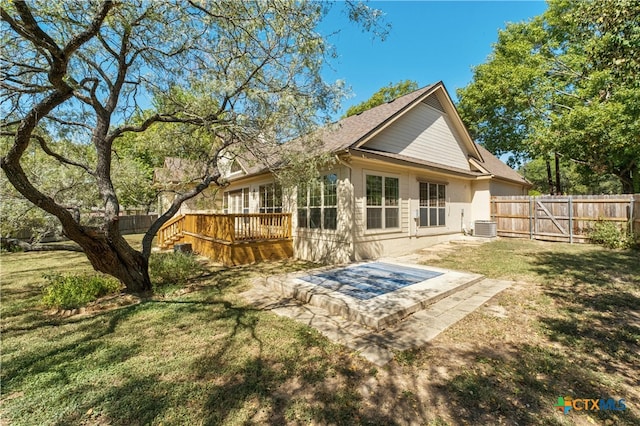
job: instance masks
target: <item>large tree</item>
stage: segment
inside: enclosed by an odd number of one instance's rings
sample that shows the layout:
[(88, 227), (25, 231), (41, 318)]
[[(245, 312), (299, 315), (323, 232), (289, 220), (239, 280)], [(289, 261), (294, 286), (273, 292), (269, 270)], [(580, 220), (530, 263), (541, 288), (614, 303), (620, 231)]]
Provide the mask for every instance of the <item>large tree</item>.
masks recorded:
[[(6, 113), (1, 122), (2, 134), (13, 139), (0, 162), (8, 180), (25, 199), (59, 219), (66, 236), (79, 244), (95, 269), (119, 278), (131, 292), (151, 290), (148, 267), (152, 239), (160, 227), (177, 212), (181, 204), (212, 185), (225, 185), (217, 163), (221, 155), (240, 148), (266, 152), (307, 130), (317, 122), (318, 113), (334, 111), (341, 94), (341, 87), (323, 81), (320, 71), (328, 55), (327, 45), (315, 28), (328, 9), (325, 3), (300, 1), (157, 1), (135, 0), (126, 2), (71, 0), (63, 1), (4, 2), (0, 9), (2, 21), (2, 108)], [(182, 134), (198, 136), (190, 153), (206, 165), (195, 187), (179, 195), (144, 235), (141, 252), (130, 247), (118, 231), (119, 199), (113, 177), (114, 149), (128, 133), (144, 133), (158, 124), (178, 126)], [(25, 154), (36, 148), (56, 160), (59, 166), (77, 169), (90, 179), (105, 212), (99, 227), (88, 227), (24, 170)], [(351, 18), (371, 28), (379, 14), (361, 3), (346, 3)], [(62, 139), (91, 147), (92, 155), (81, 158), (64, 155)], [(191, 143), (184, 136), (178, 142)]]
[(358, 114), (374, 107), (390, 101), (404, 95), (412, 92), (418, 89), (418, 85), (417, 82), (410, 80), (406, 80), (395, 83), (389, 83), (389, 85), (383, 87), (376, 92), (368, 99), (356, 105), (354, 105), (348, 108), (344, 116), (347, 117)]
[(634, 0), (605, 0), (596, 2), (553, 0), (543, 14), (525, 23), (510, 24), (502, 31), (487, 62), (475, 68), (473, 82), (458, 92), (460, 113), (476, 138), (496, 154), (510, 153), (514, 155), (514, 162), (535, 158), (554, 156), (580, 164), (585, 172), (601, 175), (613, 174), (619, 179), (625, 192), (640, 192), (640, 3)]

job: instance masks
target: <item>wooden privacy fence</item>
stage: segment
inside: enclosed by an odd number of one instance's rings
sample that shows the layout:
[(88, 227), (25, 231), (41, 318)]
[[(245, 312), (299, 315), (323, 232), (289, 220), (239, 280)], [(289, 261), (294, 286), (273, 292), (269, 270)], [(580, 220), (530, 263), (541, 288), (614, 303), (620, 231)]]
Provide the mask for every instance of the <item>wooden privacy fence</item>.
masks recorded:
[(126, 234), (143, 233), (147, 231), (151, 226), (154, 221), (158, 218), (158, 214), (150, 214), (146, 215), (128, 215), (119, 217), (119, 228), (122, 234)]
[(581, 243), (588, 242), (589, 230), (593, 228), (594, 223), (601, 220), (615, 223), (622, 230), (640, 237), (640, 194), (634, 195), (552, 196), (533, 197), (529, 196), (495, 196), (491, 198), (491, 219), (496, 222), (498, 236), (526, 238), (552, 241), (573, 242)]
[[(118, 223), (119, 229), (122, 235), (141, 233), (146, 232), (154, 221), (158, 218), (158, 214), (146, 214), (144, 215), (122, 215), (118, 217)], [(36, 233), (38, 232), (31, 228), (24, 228), (13, 233), (8, 237), (26, 240), (32, 239)], [(62, 237), (58, 231), (52, 231), (39, 240), (42, 242), (58, 241), (62, 239), (66, 240), (66, 237)], [(101, 220), (100, 216), (94, 218), (93, 225), (97, 224)]]

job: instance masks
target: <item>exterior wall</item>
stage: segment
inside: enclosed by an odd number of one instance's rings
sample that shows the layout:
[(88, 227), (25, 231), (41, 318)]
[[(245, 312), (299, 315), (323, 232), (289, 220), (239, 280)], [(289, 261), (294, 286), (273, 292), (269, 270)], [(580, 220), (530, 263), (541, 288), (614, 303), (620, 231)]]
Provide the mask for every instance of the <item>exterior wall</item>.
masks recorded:
[(472, 191), (471, 212), (472, 212), (468, 229), (473, 229), (473, 222), (477, 220), (490, 220), (491, 216), (490, 211), (491, 189), (491, 183), (489, 179), (472, 182)]
[(404, 155), (466, 170), (470, 170), (467, 154), (468, 154), (450, 121), (446, 114), (424, 103), (420, 103), (373, 139), (366, 143), (363, 147), (385, 151)]
[(520, 195), (527, 195), (528, 189), (522, 185), (494, 179), (488, 179), (472, 182), (472, 214), (467, 229), (473, 229), (475, 220), (491, 220), (491, 196)]
[[(403, 254), (463, 235), (463, 225), (468, 229), (468, 219), (471, 215), (471, 181), (438, 174), (423, 169), (392, 165), (374, 161), (353, 160), (351, 173), (354, 195), (354, 227), (353, 231), (354, 247), (353, 260), (358, 260)], [(399, 177), (400, 228), (392, 230), (366, 230), (366, 178), (367, 174)], [(419, 181), (446, 184), (446, 194), (445, 226), (431, 227), (419, 227), (414, 214), (419, 207)]]
[(351, 182), (351, 171), (348, 167), (340, 166), (326, 173), (336, 173), (338, 177), (338, 183), (337, 194), (338, 198), (337, 211), (337, 230), (330, 230), (299, 228), (297, 220), (297, 211), (295, 207), (295, 195), (290, 197), (291, 204), (290, 208), (293, 213), (294, 257), (307, 260), (331, 263), (347, 263), (353, 260), (353, 186)]

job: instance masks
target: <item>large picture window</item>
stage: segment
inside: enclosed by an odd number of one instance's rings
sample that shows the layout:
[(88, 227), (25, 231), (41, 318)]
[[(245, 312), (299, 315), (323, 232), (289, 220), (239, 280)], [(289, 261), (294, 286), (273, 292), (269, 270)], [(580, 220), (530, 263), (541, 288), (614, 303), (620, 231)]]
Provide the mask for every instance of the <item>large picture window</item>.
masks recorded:
[(259, 185), (259, 213), (282, 213), (282, 191), (280, 186), (275, 184), (268, 184), (264, 185)]
[(373, 175), (366, 175), (366, 219), (367, 229), (390, 229), (399, 227), (399, 179), (394, 177), (389, 177)]
[(338, 179), (336, 174), (328, 174), (319, 179), (306, 184), (301, 184), (298, 187), (297, 200), (298, 224), (298, 228), (323, 229), (332, 230), (337, 228), (337, 183)]
[(445, 226), (446, 196), (446, 185), (426, 182), (420, 182), (420, 213), (419, 226), (424, 227), (430, 227)]

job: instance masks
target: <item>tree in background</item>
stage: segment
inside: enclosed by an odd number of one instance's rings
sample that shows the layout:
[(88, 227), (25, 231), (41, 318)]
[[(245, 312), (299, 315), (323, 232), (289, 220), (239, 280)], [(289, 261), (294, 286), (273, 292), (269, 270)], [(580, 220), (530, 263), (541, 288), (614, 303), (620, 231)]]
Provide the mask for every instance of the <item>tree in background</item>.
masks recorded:
[[(43, 192), (49, 194), (57, 203), (70, 211), (76, 220), (85, 225), (95, 225), (97, 215), (102, 207), (94, 178), (77, 167), (60, 167), (60, 163), (41, 149), (38, 145), (31, 145), (23, 156), (21, 164), (30, 181)], [(0, 177), (0, 237), (17, 237), (37, 242), (44, 237), (59, 237), (62, 233), (61, 224), (54, 216), (39, 208), (22, 196), (3, 173)], [(116, 153), (112, 159), (113, 181), (120, 205), (126, 209), (144, 209), (148, 212), (155, 205), (158, 191), (152, 187), (153, 169), (150, 165), (134, 155), (135, 153), (124, 150)], [(94, 153), (90, 145), (74, 143), (68, 140), (61, 139), (56, 142), (59, 154), (73, 161), (88, 161)], [(0, 136), (0, 152), (7, 152), (13, 140), (6, 136)], [(42, 132), (46, 140), (51, 144), (51, 137)]]
[[(621, 189), (620, 181), (615, 176), (609, 175), (599, 175), (586, 173), (579, 169), (584, 166), (571, 161), (564, 161), (560, 160), (561, 178), (560, 186), (564, 193), (577, 195), (600, 194), (613, 194), (620, 193)], [(536, 158), (521, 166), (518, 170), (533, 186), (530, 192), (533, 195), (552, 193), (549, 189), (549, 182), (546, 167), (550, 162), (543, 158)]]
[(348, 108), (344, 116), (347, 117), (358, 114), (362, 112), (412, 92), (418, 89), (418, 85), (417, 82), (410, 80), (404, 80), (395, 84), (389, 83), (389, 85), (381, 88), (376, 92), (367, 100), (361, 103)]
[[(116, 277), (132, 292), (151, 290), (148, 268), (152, 240), (158, 229), (178, 211), (181, 204), (212, 185), (226, 185), (217, 161), (228, 151), (251, 150), (258, 159), (279, 148), (279, 143), (307, 133), (318, 121), (318, 116), (326, 116), (337, 108), (342, 92), (340, 84), (327, 84), (320, 75), (329, 49), (316, 28), (330, 6), (319, 2), (128, 1), (124, 2), (71, 0), (63, 2), (4, 2), (0, 8), (3, 23), (0, 103), (7, 113), (0, 124), (1, 134), (12, 139), (1, 155), (0, 164), (8, 181), (27, 201), (59, 219), (66, 236), (79, 244), (95, 269)], [(160, 123), (166, 135), (175, 127), (183, 137), (161, 143), (188, 144), (184, 154), (205, 164), (193, 189), (181, 193), (143, 236), (142, 251), (134, 250), (121, 236), (118, 225), (120, 198), (126, 196), (116, 187), (114, 155), (127, 148), (126, 134), (148, 132)], [(92, 195), (99, 198), (103, 215), (99, 226), (87, 226), (24, 165), (30, 153), (38, 151), (48, 156), (59, 169), (73, 169), (91, 184)], [(349, 2), (345, 4), (352, 19), (363, 23), (365, 28), (376, 30), (379, 12), (362, 4)], [(66, 140), (90, 151), (85, 156), (65, 153)], [(146, 139), (147, 145), (159, 144), (158, 140)]]
[(576, 163), (583, 174), (613, 175), (620, 179), (623, 192), (640, 192), (640, 5), (637, 1), (611, 0), (592, 2), (553, 0), (545, 13), (525, 23), (510, 24), (500, 34), (488, 62), (475, 68), (473, 81), (466, 87), (458, 91), (460, 113), (475, 138), (495, 154), (512, 153), (511, 164), (520, 164), (528, 159), (557, 157)]

